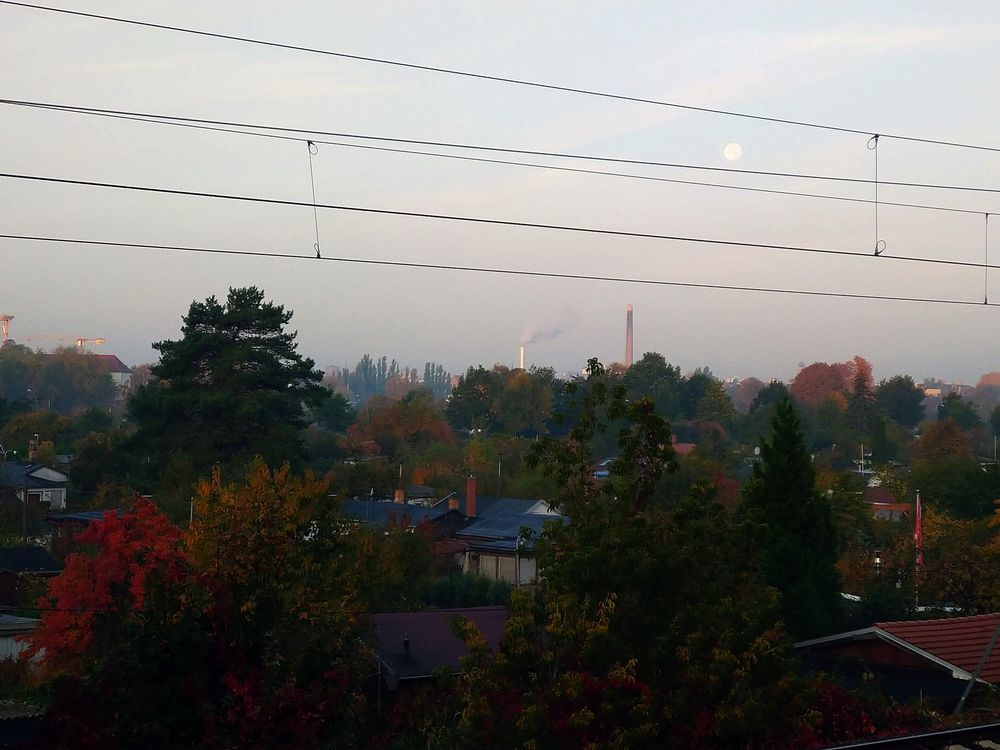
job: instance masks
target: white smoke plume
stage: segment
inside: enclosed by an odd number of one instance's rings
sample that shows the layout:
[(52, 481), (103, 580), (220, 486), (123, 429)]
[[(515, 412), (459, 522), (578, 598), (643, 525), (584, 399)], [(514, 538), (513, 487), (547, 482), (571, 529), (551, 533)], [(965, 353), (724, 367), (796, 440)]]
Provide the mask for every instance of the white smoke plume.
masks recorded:
[(523, 346), (537, 341), (556, 338), (567, 330), (568, 326), (561, 324), (551, 326), (541, 327), (530, 325), (526, 326), (523, 331), (520, 338), (520, 345)]

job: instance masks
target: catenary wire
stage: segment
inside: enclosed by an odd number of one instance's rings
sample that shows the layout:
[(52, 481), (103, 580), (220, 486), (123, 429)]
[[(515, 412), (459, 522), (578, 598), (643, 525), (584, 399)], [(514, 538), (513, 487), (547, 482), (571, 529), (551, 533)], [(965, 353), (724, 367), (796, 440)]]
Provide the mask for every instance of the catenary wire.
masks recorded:
[[(873, 185), (875, 180), (865, 178), (760, 170), (755, 170), (615, 157), (458, 143), (320, 130), (312, 130), (280, 126), (258, 125), (221, 120), (181, 117), (150, 113), (142, 113), (69, 105), (47, 104), (20, 100), (0, 99), (0, 104), (85, 113), (96, 112), (131, 116), (141, 118), (182, 122), (191, 122), (232, 127), (253, 128), (282, 133), (295, 133), (373, 141), (388, 142), (467, 150), (613, 163), (644, 166), (694, 170), (741, 175), (773, 177), (838, 182), (862, 185)], [(878, 184), (900, 187), (991, 193), (1000, 193), (1000, 188), (899, 181), (880, 180)], [(313, 136), (313, 142), (320, 142)]]
[(999, 307), (1000, 303), (992, 303), (964, 300), (805, 290), (775, 287), (759, 287), (675, 281), (654, 279), (537, 271), (495, 267), (486, 267), (344, 257), (317, 257), (290, 253), (254, 251), (144, 243), (135, 243), (30, 235), (0, 234), (0, 239), (146, 250), (155, 250), (287, 260), (305, 260), (313, 262), (330, 262), (405, 268), (478, 273), (524, 277), (607, 282), (709, 290), (753, 292), (818, 297), (983, 307)]
[[(206, 198), (275, 205), (312, 208), (378, 215), (437, 220), (476, 224), (571, 232), (594, 235), (693, 243), (699, 244), (785, 251), (851, 257), (871, 257), (871, 253), (823, 248), (698, 237), (554, 224), (400, 210), (332, 204), (316, 204), (304, 201), (154, 187), (11, 173), (0, 173), (0, 178), (54, 184), (58, 184), (190, 197)], [(911, 256), (892, 255), (879, 257), (897, 261), (962, 267), (983, 268), (983, 263)]]
[(0, 0), (0, 4), (54, 13), (223, 40), (365, 62), (539, 89), (652, 105), (682, 110), (841, 133), (870, 136), (878, 133), (881, 137), (910, 142), (994, 152), (1000, 152), (1000, 147), (989, 146), (938, 139), (886, 133), (876, 129), (858, 129), (793, 119), (759, 115), (729, 110), (697, 106), (648, 98), (509, 77), (477, 73), (453, 68), (426, 65), (278, 42), (103, 14), (92, 13), (12, 0)]
[[(620, 178), (768, 194), (866, 204), (876, 203), (873, 199), (817, 193), (757, 187), (602, 170), (453, 154), (402, 148), (316, 139), (261, 131), (272, 129), (267, 126), (247, 124), (236, 124), (229, 126), (202, 124), (214, 121), (160, 115), (156, 115), (43, 103), (0, 99), (0, 105), (18, 106), (151, 124), (303, 143), (311, 143), (347, 148), (490, 164), (503, 165), (570, 173)], [(879, 205), (933, 211), (980, 215), (992, 212), (920, 203), (881, 200)], [(356, 138), (371, 137), (344, 133), (341, 137)], [(301, 134), (311, 132), (304, 129), (294, 129)], [(566, 154), (564, 158), (579, 158)], [(454, 148), (464, 148), (458, 144)]]

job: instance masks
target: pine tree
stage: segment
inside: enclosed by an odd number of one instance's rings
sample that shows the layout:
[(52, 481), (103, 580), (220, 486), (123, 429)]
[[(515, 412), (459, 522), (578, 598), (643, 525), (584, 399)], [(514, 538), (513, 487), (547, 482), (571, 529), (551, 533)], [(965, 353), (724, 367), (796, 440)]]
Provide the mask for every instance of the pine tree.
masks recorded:
[(204, 302), (193, 302), (184, 320), (180, 340), (154, 343), (162, 358), (151, 370), (157, 379), (139, 389), (129, 404), (131, 420), (138, 428), (132, 447), (140, 460), (148, 460), (152, 469), (160, 469), (169, 460), (184, 460), (195, 468), (197, 476), (207, 476), (214, 464), (240, 469), (259, 454), (272, 466), (301, 458), (300, 432), (307, 424), (305, 407), (320, 407), (331, 394), (319, 384), (323, 374), (314, 369), (314, 362), (297, 353), (296, 333), (285, 330), (293, 313), (264, 299), (262, 290), (252, 287), (230, 289), (224, 303), (212, 296)]
[(744, 492), (744, 507), (754, 525), (759, 563), (766, 581), (781, 593), (783, 619), (792, 638), (801, 639), (835, 632), (840, 620), (840, 579), (836, 567), (836, 539), (829, 506), (825, 498), (817, 492), (812, 458), (806, 447), (795, 407), (787, 398), (778, 404), (772, 427), (772, 439), (761, 444), (761, 457)]

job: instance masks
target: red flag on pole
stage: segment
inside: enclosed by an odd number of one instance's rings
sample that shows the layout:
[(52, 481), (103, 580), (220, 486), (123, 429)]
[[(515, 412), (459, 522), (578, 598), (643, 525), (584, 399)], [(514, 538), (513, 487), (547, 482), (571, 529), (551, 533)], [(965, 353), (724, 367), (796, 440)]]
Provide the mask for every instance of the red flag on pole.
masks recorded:
[(923, 545), (922, 522), (922, 516), (919, 492), (917, 492), (916, 501), (915, 523), (914, 532), (914, 542), (916, 549), (916, 562), (917, 566), (922, 566), (923, 562)]

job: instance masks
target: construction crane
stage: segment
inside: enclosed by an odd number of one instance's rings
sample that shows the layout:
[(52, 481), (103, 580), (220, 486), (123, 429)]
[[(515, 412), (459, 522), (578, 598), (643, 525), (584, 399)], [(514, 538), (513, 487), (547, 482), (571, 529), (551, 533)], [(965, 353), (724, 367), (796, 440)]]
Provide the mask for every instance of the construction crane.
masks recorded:
[(91, 339), (83, 338), (76, 338), (75, 343), (78, 349), (83, 349), (86, 344), (102, 345), (106, 342), (104, 338), (99, 337)]
[(107, 341), (101, 337), (94, 338), (74, 337), (59, 335), (36, 334), (34, 335), (26, 336), (22, 339), (26, 342), (37, 341), (52, 341), (60, 343), (65, 342), (72, 342), (78, 350), (83, 350), (85, 346), (89, 344), (96, 345), (103, 345)]

